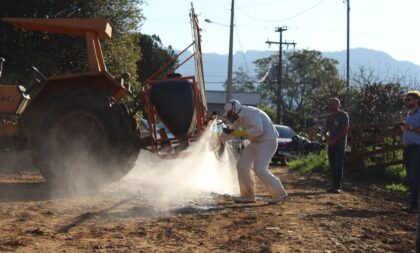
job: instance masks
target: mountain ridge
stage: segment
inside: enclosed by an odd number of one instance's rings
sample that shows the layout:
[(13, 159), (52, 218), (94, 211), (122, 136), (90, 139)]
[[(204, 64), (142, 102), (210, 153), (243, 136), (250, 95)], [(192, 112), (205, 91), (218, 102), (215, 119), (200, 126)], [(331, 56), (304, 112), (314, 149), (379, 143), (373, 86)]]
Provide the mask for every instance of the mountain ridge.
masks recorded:
[[(412, 80), (420, 80), (420, 66), (409, 61), (399, 61), (395, 59), (390, 55), (385, 52), (372, 49), (362, 48), (354, 48), (350, 50), (350, 70), (352, 74), (363, 68), (373, 71), (377, 80), (386, 80), (387, 78), (399, 76)], [(203, 60), (206, 88), (209, 90), (223, 90), (223, 84), (227, 75), (228, 56), (226, 54), (208, 53), (203, 53)], [(236, 51), (233, 56), (233, 71), (241, 67), (252, 75), (255, 73), (255, 66), (254, 61), (278, 53), (278, 51), (270, 50), (259, 51), (257, 50), (249, 50), (245, 52)], [(346, 50), (341, 51), (329, 51), (321, 52), (323, 56), (337, 60), (339, 63), (337, 66), (340, 76), (344, 79), (346, 66)], [(190, 75), (194, 74), (194, 61), (190, 61), (179, 68), (178, 72), (184, 75)], [(180, 61), (186, 58), (181, 57)]]

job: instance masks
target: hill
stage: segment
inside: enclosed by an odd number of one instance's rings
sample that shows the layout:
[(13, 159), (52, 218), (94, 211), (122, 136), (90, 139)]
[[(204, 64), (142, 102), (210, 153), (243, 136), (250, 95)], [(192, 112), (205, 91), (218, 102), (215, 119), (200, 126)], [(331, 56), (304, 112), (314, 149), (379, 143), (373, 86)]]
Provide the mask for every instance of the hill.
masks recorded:
[[(356, 48), (350, 50), (350, 66), (352, 72), (357, 71), (362, 67), (373, 70), (378, 80), (386, 80), (392, 76), (403, 76), (409, 79), (415, 79), (420, 80), (420, 66), (408, 61), (399, 61), (393, 58), (387, 53), (375, 50), (362, 48)], [(208, 90), (222, 90), (227, 73), (227, 68), (228, 56), (226, 55), (211, 53), (204, 53), (203, 58), (206, 86)], [(234, 71), (241, 67), (253, 74), (255, 70), (255, 60), (267, 57), (278, 52), (270, 50), (262, 51), (251, 50), (243, 53), (239, 51), (235, 52), (233, 59), (233, 69)], [(339, 63), (338, 68), (341, 76), (345, 77), (346, 51), (337, 51), (335, 52), (322, 52), (325, 57), (336, 59)], [(179, 69), (179, 72), (185, 75), (192, 75), (194, 70), (193, 61), (189, 61)]]
[[(408, 79), (414, 79), (412, 78), (420, 79), (420, 66), (408, 61), (398, 61), (393, 58), (387, 53), (375, 50), (362, 48), (356, 48), (350, 50), (350, 61), (351, 73), (355, 71), (357, 72), (362, 67), (364, 67), (373, 70), (379, 80), (386, 80), (393, 76), (403, 76)], [(336, 59), (339, 63), (338, 67), (343, 76), (345, 72), (346, 55), (346, 51), (340, 51), (336, 52), (322, 52), (325, 57)]]

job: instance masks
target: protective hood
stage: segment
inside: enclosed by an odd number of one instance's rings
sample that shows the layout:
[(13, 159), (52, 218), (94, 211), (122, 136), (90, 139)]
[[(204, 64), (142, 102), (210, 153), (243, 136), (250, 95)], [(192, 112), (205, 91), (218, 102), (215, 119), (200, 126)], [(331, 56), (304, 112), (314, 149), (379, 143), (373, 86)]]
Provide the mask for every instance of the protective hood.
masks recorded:
[(239, 101), (235, 99), (232, 99), (224, 105), (224, 112), (223, 116), (225, 116), (226, 117), (229, 111), (231, 111), (237, 114), (240, 112), (243, 106)]

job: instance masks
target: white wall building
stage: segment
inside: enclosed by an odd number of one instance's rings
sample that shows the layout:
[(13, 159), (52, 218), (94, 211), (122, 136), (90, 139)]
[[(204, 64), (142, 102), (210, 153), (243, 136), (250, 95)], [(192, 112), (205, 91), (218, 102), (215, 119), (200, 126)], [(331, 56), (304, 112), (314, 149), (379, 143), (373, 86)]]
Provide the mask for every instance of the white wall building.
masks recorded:
[[(218, 114), (222, 114), (224, 109), (224, 106), (226, 102), (226, 91), (206, 91), (206, 96), (208, 107), (208, 111), (211, 112), (217, 112)], [(233, 92), (232, 94), (232, 98), (237, 100), (242, 103), (241, 104), (253, 106), (257, 106), (260, 104), (261, 100), (261, 94), (257, 92)]]

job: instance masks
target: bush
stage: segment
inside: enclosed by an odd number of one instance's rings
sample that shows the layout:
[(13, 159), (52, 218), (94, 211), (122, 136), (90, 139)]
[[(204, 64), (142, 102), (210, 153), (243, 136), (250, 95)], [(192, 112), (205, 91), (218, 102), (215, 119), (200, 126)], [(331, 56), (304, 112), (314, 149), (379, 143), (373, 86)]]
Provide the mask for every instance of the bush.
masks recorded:
[(374, 84), (364, 85), (358, 88), (353, 88), (350, 92), (347, 99), (348, 104), (347, 104), (345, 109), (349, 114), (351, 122), (356, 123), (393, 123), (396, 121), (400, 120), (400, 113), (404, 108), (403, 98), (404, 96), (404, 88), (400, 84), (390, 83), (382, 84), (384, 83), (372, 83)]

